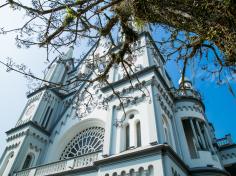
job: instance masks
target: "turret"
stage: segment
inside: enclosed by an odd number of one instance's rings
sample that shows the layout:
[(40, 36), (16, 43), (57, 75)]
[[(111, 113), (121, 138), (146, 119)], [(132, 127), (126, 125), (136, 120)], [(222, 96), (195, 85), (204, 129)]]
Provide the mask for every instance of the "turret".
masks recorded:
[(222, 167), (220, 162), (218, 156), (215, 151), (207, 119), (205, 117), (205, 111), (203, 103), (199, 92), (195, 90), (193, 86), (191, 81), (187, 78), (181, 79), (179, 81), (179, 88), (175, 92), (175, 115), (177, 127), (178, 132), (180, 141), (180, 148), (182, 149), (183, 159), (189, 164), (190, 168), (199, 167), (209, 167), (207, 166), (215, 167), (221, 169)]

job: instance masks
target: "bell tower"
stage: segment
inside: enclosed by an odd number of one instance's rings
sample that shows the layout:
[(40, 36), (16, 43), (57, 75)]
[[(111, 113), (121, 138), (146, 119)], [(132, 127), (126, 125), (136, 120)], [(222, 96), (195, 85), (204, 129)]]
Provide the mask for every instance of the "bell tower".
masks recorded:
[(0, 175), (8, 176), (19, 170), (23, 170), (36, 165), (40, 163), (43, 157), (41, 153), (45, 150), (45, 146), (47, 146), (49, 139), (50, 134), (53, 126), (56, 122), (65, 107), (62, 98), (65, 94), (60, 93), (56, 87), (51, 86), (51, 84), (63, 84), (65, 78), (67, 73), (73, 69), (74, 63), (72, 58), (73, 52), (73, 47), (70, 47), (69, 51), (65, 54), (57, 59), (55, 61), (49, 69), (46, 75), (45, 79), (47, 82), (47, 84), (42, 84), (40, 88), (27, 96), (28, 100), (24, 109), (15, 127), (10, 130), (6, 132), (7, 136), (7, 145), (0, 161)]

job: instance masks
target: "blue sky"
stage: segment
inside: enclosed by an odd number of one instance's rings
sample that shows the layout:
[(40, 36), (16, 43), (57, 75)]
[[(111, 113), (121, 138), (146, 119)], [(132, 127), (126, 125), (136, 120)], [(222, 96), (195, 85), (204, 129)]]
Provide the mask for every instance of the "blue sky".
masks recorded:
[[(216, 131), (217, 137), (223, 137), (225, 134), (230, 133), (236, 138), (236, 132), (235, 128), (236, 120), (236, 100), (230, 93), (226, 85), (218, 86), (212, 81), (201, 81), (196, 79), (195, 87), (200, 91), (204, 98), (203, 100), (206, 106), (206, 113), (209, 120), (214, 124)], [(0, 155), (4, 150), (6, 144), (5, 139), (6, 137), (5, 132), (11, 128), (13, 128), (21, 113), (24, 107), (27, 100), (25, 94), (27, 90), (26, 81), (22, 76), (14, 72), (6, 73), (5, 68), (0, 65), (0, 78), (1, 82), (0, 91), (0, 110), (1, 114), (0, 133)], [(45, 50), (34, 47), (27, 49), (16, 49), (14, 38), (15, 34), (11, 35), (0, 35), (0, 60), (4, 60), (4, 58), (9, 57), (13, 57), (17, 63), (24, 63), (30, 67), (37, 75), (42, 75), (42, 71), (45, 66), (46, 54)], [(0, 10), (0, 27), (4, 26), (15, 27), (15, 25), (22, 22), (22, 16), (17, 12), (11, 12), (7, 9)], [(179, 79), (179, 73), (177, 67), (173, 64), (169, 64), (167, 68), (169, 73), (172, 78), (176, 86)], [(80, 52), (81, 48), (76, 50)], [(235, 82), (231, 82), (235, 86)]]
[[(225, 84), (221, 85), (217, 85), (214, 79), (210, 80), (203, 81), (199, 78), (201, 77), (196, 77), (194, 86), (196, 90), (197, 90), (201, 93), (206, 110), (206, 115), (209, 121), (212, 122), (215, 128), (216, 132), (216, 136), (219, 138), (223, 137), (226, 134), (231, 133), (232, 135), (235, 139), (234, 141), (236, 141), (236, 132), (235, 128), (236, 122), (236, 99), (230, 92), (227, 85)], [(167, 65), (167, 70), (173, 81), (175, 85), (176, 86), (177, 86), (180, 75), (178, 69), (175, 64), (171, 63)], [(235, 91), (236, 91), (236, 86), (235, 82), (231, 82), (231, 86), (233, 86)], [(191, 80), (195, 79), (190, 76), (192, 75), (187, 75), (191, 78)]]

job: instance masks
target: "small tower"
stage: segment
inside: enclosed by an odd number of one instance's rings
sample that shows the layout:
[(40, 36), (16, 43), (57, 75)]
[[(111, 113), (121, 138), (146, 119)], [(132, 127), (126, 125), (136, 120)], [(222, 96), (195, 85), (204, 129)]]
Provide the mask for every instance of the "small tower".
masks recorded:
[(210, 130), (208, 122), (205, 116), (205, 108), (203, 103), (199, 92), (194, 89), (190, 80), (185, 77), (184, 79), (180, 78), (179, 83), (179, 87), (175, 93), (175, 114), (174, 116), (177, 123), (177, 127), (178, 135), (180, 143), (180, 151), (182, 151), (182, 158), (185, 162), (189, 164), (190, 168), (199, 167), (206, 167), (210, 166), (215, 168), (222, 169), (222, 167), (217, 154), (214, 148)]

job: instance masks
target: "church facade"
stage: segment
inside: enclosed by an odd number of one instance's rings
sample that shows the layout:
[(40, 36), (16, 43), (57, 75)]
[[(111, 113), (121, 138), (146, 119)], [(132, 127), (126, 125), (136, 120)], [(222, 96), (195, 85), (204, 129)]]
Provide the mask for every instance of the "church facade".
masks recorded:
[[(50, 175), (87, 176), (215, 176), (228, 176), (235, 173), (236, 163), (236, 147), (229, 135), (221, 139), (216, 139), (214, 133), (214, 127), (207, 119), (203, 102), (200, 95), (194, 88), (188, 79), (180, 80), (179, 87), (175, 88), (164, 67), (164, 61), (148, 32), (142, 32), (135, 47), (142, 48), (142, 52), (137, 54), (134, 64), (134, 68), (129, 80), (123, 74), (119, 65), (113, 67), (109, 73), (109, 85), (99, 84), (92, 85), (85, 82), (76, 81), (78, 77), (91, 77), (95, 76), (85, 63), (95, 51), (98, 55), (105, 52), (105, 48), (101, 43), (96, 49), (92, 49), (76, 66), (73, 57), (73, 48), (71, 47), (67, 53), (57, 59), (50, 67), (45, 79), (50, 82), (61, 83), (68, 86), (62, 88), (52, 87), (46, 83), (37, 90), (28, 95), (28, 101), (15, 127), (6, 132), (7, 136), (7, 145), (0, 160), (0, 176), (41, 176)], [(85, 103), (89, 96), (85, 92), (78, 98), (78, 93), (87, 90), (93, 94), (93, 101)]]

